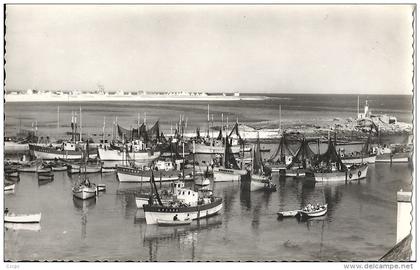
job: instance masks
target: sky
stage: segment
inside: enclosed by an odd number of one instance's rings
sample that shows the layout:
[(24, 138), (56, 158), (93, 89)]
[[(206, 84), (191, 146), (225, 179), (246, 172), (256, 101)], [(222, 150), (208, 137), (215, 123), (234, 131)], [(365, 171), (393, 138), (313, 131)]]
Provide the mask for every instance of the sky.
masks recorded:
[(21, 89), (95, 90), (102, 84), (106, 90), (157, 91), (179, 90), (213, 92), (374, 94), (410, 94), (412, 90), (412, 6), (405, 5), (190, 5), (6, 5), (6, 89)]

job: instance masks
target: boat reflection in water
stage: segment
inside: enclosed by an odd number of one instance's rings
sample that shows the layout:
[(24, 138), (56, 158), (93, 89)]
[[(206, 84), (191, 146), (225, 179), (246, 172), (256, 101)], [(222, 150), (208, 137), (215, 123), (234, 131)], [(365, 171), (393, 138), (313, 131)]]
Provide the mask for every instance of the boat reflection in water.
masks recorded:
[(91, 198), (83, 200), (73, 197), (73, 203), (76, 208), (81, 212), (81, 239), (85, 239), (86, 237), (86, 231), (88, 211), (92, 209), (93, 209), (96, 204), (96, 197)]
[(219, 215), (208, 218), (194, 220), (190, 225), (175, 227), (147, 226), (143, 226), (145, 229), (143, 233), (143, 246), (149, 248), (149, 261), (155, 261), (162, 260), (158, 258), (159, 247), (165, 246), (166, 247), (172, 244), (182, 249), (191, 248), (191, 261), (195, 261), (195, 247), (198, 240), (198, 234), (207, 231), (220, 228), (222, 224), (222, 217)]
[(6, 230), (18, 231), (19, 230), (35, 231), (39, 232), (41, 230), (41, 226), (40, 223), (26, 223), (28, 224), (20, 223), (5, 223), (5, 226)]

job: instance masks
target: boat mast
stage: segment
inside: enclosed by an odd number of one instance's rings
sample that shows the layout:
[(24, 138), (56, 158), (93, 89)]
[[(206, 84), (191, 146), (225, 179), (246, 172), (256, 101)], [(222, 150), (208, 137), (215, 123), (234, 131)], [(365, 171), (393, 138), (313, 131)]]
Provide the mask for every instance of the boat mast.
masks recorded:
[(79, 141), (82, 141), (82, 109), (80, 105), (80, 133), (79, 137), (80, 135)]
[(106, 120), (106, 116), (104, 116), (103, 127), (103, 131), (102, 142), (104, 145), (105, 141), (105, 130)]
[(210, 133), (210, 118), (209, 109), (209, 105), (208, 103), (208, 107), (207, 122), (207, 127), (208, 125), (207, 133), (207, 137), (209, 137)]
[(281, 129), (281, 104), (279, 104), (279, 135), (281, 135), (282, 134)]
[(118, 116), (115, 116), (115, 137), (117, 140), (119, 136), (118, 133)]
[(185, 180), (185, 144), (183, 140), (182, 143), (182, 149), (183, 165), (183, 172), (182, 174), (184, 182)]
[(211, 116), (211, 132), (212, 144), (213, 146), (213, 140), (214, 136), (213, 132), (214, 122), (213, 113)]
[(138, 134), (137, 135), (139, 139), (140, 137), (140, 112), (138, 112), (138, 116), (137, 123), (138, 128), (137, 132)]
[(222, 138), (224, 137), (223, 133), (224, 129), (224, 116), (222, 112), (221, 119), (221, 124)]
[(60, 123), (59, 125), (60, 119), (60, 107), (58, 104), (57, 109), (57, 135), (58, 137), (59, 129)]
[(193, 139), (193, 179), (195, 182), (195, 142)]
[(357, 98), (357, 120), (359, 117), (359, 95)]

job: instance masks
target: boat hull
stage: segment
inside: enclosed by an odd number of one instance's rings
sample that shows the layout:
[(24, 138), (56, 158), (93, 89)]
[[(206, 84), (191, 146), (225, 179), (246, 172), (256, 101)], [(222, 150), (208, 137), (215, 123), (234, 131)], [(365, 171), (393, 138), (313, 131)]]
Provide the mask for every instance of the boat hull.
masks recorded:
[(213, 170), (213, 174), (214, 182), (223, 182), (236, 181), (240, 181), (242, 176), (247, 174), (247, 171), (245, 170), (239, 170), (220, 168), (216, 168)]
[(315, 211), (311, 211), (311, 212), (301, 210), (299, 211), (298, 212), (301, 217), (307, 218), (314, 217), (318, 217), (322, 216), (326, 214), (328, 209), (326, 205), (325, 204), (324, 208)]
[(5, 215), (4, 218), (4, 222), (11, 223), (39, 223), (41, 219), (41, 213), (37, 214), (27, 215)]
[[(98, 148), (98, 154), (101, 160), (104, 161), (121, 161), (127, 159), (124, 152), (118, 151), (120, 150)], [(147, 152), (132, 152), (128, 153), (128, 159), (132, 160), (137, 163), (149, 163), (159, 158), (160, 156), (160, 152), (153, 152), (155, 153)]]
[(15, 188), (15, 184), (11, 184), (13, 185), (8, 185), (4, 187), (4, 191), (13, 191)]
[[(152, 175), (152, 170), (141, 170), (136, 168), (126, 167), (117, 167), (117, 177), (119, 182), (149, 182)], [(156, 182), (170, 182), (175, 181), (182, 178), (183, 172), (182, 170), (173, 170), (167, 171), (161, 170), (163, 171), (154, 171), (154, 177)], [(191, 172), (192, 174), (192, 169), (185, 169), (184, 171), (186, 180), (192, 180)]]
[(86, 188), (88, 187), (86, 187), (79, 190), (73, 190), (73, 196), (79, 199), (84, 200), (91, 198), (96, 197), (97, 193), (96, 187)]
[[(213, 146), (202, 144), (196, 144), (195, 147), (195, 153), (198, 154), (224, 154), (225, 152), (225, 146)], [(249, 152), (250, 150), (250, 148), (244, 148), (242, 151), (242, 147), (239, 145), (233, 145), (235, 146), (231, 146), (231, 150), (232, 154), (238, 154), (243, 151), (245, 152)]]
[(391, 154), (387, 153), (389, 154), (385, 154), (379, 155), (377, 156), (376, 163), (408, 163), (410, 159), (410, 153), (401, 153), (393, 154), (391, 157)]
[(177, 215), (178, 219), (181, 220), (189, 219), (194, 220), (211, 216), (216, 214), (222, 209), (223, 205), (221, 197), (214, 200), (215, 201), (208, 204), (196, 206), (188, 207), (176, 207), (172, 208), (163, 206), (153, 205), (152, 206), (146, 205), (143, 206), (146, 222), (148, 224), (157, 224), (159, 220), (173, 220), (174, 216)]
[(342, 157), (341, 159), (343, 164), (347, 165), (358, 164), (366, 163), (370, 164), (374, 164), (376, 160), (377, 155), (368, 155), (370, 156), (362, 157)]
[[(60, 159), (69, 160), (73, 160), (82, 159), (84, 153), (82, 151), (78, 151), (64, 150), (63, 151), (55, 149), (50, 147), (46, 147), (35, 145), (29, 145), (30, 150), (37, 159), (50, 160)], [(90, 153), (88, 158), (92, 158), (92, 159), (97, 157), (97, 153)]]
[(102, 169), (101, 165), (93, 165), (89, 166), (89, 165), (85, 167), (86, 166), (74, 165), (69, 165), (67, 168), (68, 173), (72, 174), (87, 173), (87, 174), (92, 173), (100, 173)]
[(346, 172), (338, 172), (340, 171), (335, 172), (319, 173), (314, 173), (314, 177), (316, 182), (333, 182), (348, 181), (359, 180), (365, 178), (366, 178), (368, 167), (369, 166), (365, 165), (358, 168), (352, 169), (350, 169)]
[(192, 221), (193, 220), (187, 219), (189, 220), (162, 220), (158, 219), (157, 222), (158, 225), (161, 226), (177, 226), (190, 225)]

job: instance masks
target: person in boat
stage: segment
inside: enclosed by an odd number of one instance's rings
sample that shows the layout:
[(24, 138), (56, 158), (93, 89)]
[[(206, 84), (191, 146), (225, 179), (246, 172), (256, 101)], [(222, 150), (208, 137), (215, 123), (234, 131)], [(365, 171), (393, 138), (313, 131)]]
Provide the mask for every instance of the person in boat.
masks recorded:
[(87, 177), (84, 181), (84, 185), (88, 187), (90, 187), (91, 184), (88, 178)]
[(6, 216), (9, 212), (9, 209), (7, 208), (5, 208), (4, 213)]
[(178, 220), (178, 215), (177, 214), (173, 217), (173, 221), (178, 221), (179, 219)]
[(187, 216), (185, 220), (189, 220), (190, 218), (188, 213)]

